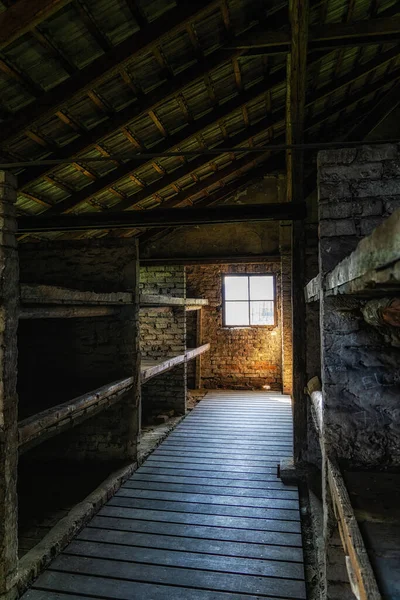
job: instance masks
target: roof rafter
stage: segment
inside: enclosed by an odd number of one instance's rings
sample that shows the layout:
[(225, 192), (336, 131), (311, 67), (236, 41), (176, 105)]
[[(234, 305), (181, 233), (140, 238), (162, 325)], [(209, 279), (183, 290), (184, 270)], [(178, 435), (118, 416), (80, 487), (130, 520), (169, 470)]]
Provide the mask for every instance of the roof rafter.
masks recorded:
[[(208, 188), (219, 184), (223, 185), (221, 192), (225, 189), (224, 196), (234, 189), (235, 182), (224, 184), (224, 180), (233, 176), (246, 169), (246, 178), (243, 182), (250, 181), (256, 177), (265, 174), (265, 167), (269, 165), (269, 158), (266, 162), (259, 156), (256, 160), (253, 155), (247, 154), (242, 158), (232, 162), (203, 180), (200, 185), (192, 186), (163, 203), (167, 207), (174, 207), (191, 203), (192, 198), (202, 192), (207, 193)], [(180, 168), (168, 175), (157, 181), (133, 196), (124, 199), (118, 206), (118, 210), (124, 210), (135, 207), (138, 203), (158, 193), (163, 189), (171, 185), (178, 179), (188, 173), (188, 170), (184, 174)], [(310, 122), (305, 124), (304, 128), (305, 132), (330, 119), (332, 115), (340, 113), (346, 107), (359, 101), (363, 97), (360, 91), (340, 102), (314, 117)], [(371, 94), (389, 83), (389, 79), (385, 76), (380, 83), (376, 82), (368, 87), (368, 93)], [(274, 154), (272, 163), (275, 169), (279, 163), (283, 167), (282, 153)], [(206, 165), (210, 160), (209, 156), (205, 158), (200, 157), (196, 164), (196, 160), (189, 164), (190, 169), (199, 166), (201, 161)], [(251, 135), (252, 130), (242, 132), (232, 141), (238, 141), (239, 136), (243, 138), (247, 135)], [(46, 215), (55, 215), (60, 214), (55, 207), (46, 212)], [(279, 123), (284, 123), (284, 111), (275, 117), (280, 118)], [(268, 126), (265, 118), (259, 125)], [(400, 79), (400, 68), (395, 75)], [(275, 139), (283, 141), (283, 137)], [(260, 163), (259, 167), (251, 167)], [(239, 180), (243, 186), (242, 179)]]
[(28, 128), (39, 120), (58, 111), (68, 102), (94, 88), (105, 80), (121, 70), (136, 56), (151, 50), (164, 38), (177, 33), (186, 27), (187, 23), (198, 18), (218, 4), (218, 0), (193, 0), (170, 10), (160, 18), (149, 24), (144, 30), (140, 30), (120, 44), (98, 58), (65, 81), (44, 94), (37, 100), (14, 116), (10, 122), (2, 124), (2, 145), (7, 140)]
[[(346, 46), (357, 46), (367, 44), (377, 44), (397, 42), (400, 34), (400, 17), (387, 17), (364, 20), (356, 22), (336, 23), (310, 28), (308, 50), (328, 49)], [(230, 46), (239, 49), (253, 50), (258, 49), (269, 53), (290, 52), (292, 41), (290, 31), (273, 31), (257, 32), (253, 35), (249, 35), (240, 42), (230, 44)]]
[[(125, 128), (135, 119), (145, 115), (167, 101), (182, 93), (186, 87), (195, 83), (203, 78), (205, 74), (211, 72), (229, 60), (240, 55), (243, 51), (236, 51), (228, 52), (224, 50), (217, 50), (204, 61), (189, 68), (174, 77), (173, 81), (167, 81), (151, 92), (147, 94), (139, 101), (108, 117), (109, 118), (64, 147), (57, 149), (52, 156), (61, 159), (70, 157), (85, 151), (119, 129)], [(19, 175), (19, 183), (22, 188), (53, 170), (47, 167), (35, 168)]]
[(18, 0), (15, 4), (11, 5), (6, 11), (0, 14), (0, 49), (2, 49), (14, 41), (25, 33), (32, 30), (44, 20), (71, 2), (73, 0)]
[[(161, 153), (174, 150), (178, 146), (190, 139), (197, 136), (210, 125), (241, 107), (245, 106), (251, 100), (262, 98), (265, 93), (265, 84), (261, 82), (241, 95), (237, 96), (159, 144), (156, 149)], [(131, 160), (96, 181), (96, 182), (58, 204), (50, 209), (50, 214), (57, 214), (72, 210), (79, 204), (116, 184), (125, 177), (134, 173), (140, 165), (137, 160)], [(210, 157), (204, 156), (183, 165), (167, 176), (146, 187), (142, 191), (127, 198), (123, 203), (124, 208), (141, 202), (150, 196), (158, 193), (181, 178), (210, 163)], [(306, 100), (306, 107), (311, 106), (317, 102), (331, 95), (356, 79), (370, 72), (371, 67), (376, 68), (392, 58), (385, 54), (380, 56), (382, 62), (370, 61), (355, 71), (322, 88)], [(247, 143), (253, 137), (259, 133), (271, 127), (277, 127), (283, 123), (285, 116), (283, 110), (275, 112), (273, 120), (265, 118), (228, 140), (231, 146), (238, 146), (243, 143)], [(373, 84), (351, 96), (341, 103), (339, 110), (343, 109), (400, 77), (400, 69), (377, 81)], [(269, 79), (271, 85), (276, 81), (283, 84), (284, 80), (279, 72)], [(328, 119), (332, 112), (328, 111), (323, 115), (317, 115), (315, 119), (319, 121)], [(226, 141), (219, 146), (227, 146)], [(336, 110), (334, 105), (332, 111)], [(150, 164), (152, 160), (145, 163)]]

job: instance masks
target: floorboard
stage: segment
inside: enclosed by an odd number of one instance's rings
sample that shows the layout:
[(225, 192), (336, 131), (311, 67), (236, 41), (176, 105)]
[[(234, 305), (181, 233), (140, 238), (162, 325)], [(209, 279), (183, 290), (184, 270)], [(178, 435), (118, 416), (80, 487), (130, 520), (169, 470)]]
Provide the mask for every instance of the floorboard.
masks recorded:
[(209, 393), (109, 501), (35, 582), (32, 588), (23, 596), (24, 600), (82, 600), (86, 598), (106, 600), (170, 600), (306, 600), (298, 491), (296, 486), (285, 486), (277, 476), (277, 466), (281, 458), (292, 454), (292, 419), (290, 399), (279, 394), (259, 392), (224, 391)]

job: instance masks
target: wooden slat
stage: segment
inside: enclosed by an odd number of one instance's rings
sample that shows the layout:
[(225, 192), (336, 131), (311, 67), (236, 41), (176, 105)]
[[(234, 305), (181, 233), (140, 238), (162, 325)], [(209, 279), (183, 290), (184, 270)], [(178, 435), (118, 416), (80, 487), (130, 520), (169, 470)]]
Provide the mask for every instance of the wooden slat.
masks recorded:
[(153, 548), (183, 551), (199, 553), (250, 558), (288, 561), (301, 563), (303, 559), (303, 553), (301, 548), (291, 547), (268, 546), (259, 544), (251, 544), (243, 542), (228, 542), (205, 539), (204, 540), (181, 536), (159, 535), (148, 533), (134, 533), (108, 529), (103, 529), (87, 527), (76, 538), (80, 540), (105, 542), (116, 544), (148, 548)]
[(148, 490), (161, 491), (182, 492), (183, 494), (194, 493), (203, 495), (214, 494), (221, 496), (229, 496), (237, 498), (242, 497), (247, 497), (252, 499), (259, 498), (264, 500), (270, 498), (275, 499), (279, 498), (295, 500), (298, 501), (298, 495), (297, 491), (292, 491), (284, 489), (278, 490), (273, 490), (269, 491), (264, 489), (257, 491), (257, 489), (245, 488), (230, 489), (224, 486), (210, 485), (205, 486), (198, 484), (178, 483), (154, 481), (150, 481), (134, 478), (124, 485), (124, 489), (135, 490)]
[(202, 554), (195, 552), (152, 548), (148, 548), (114, 544), (109, 542), (105, 543), (99, 541), (93, 542), (80, 539), (71, 543), (66, 550), (65, 555), (71, 555), (125, 561), (136, 564), (145, 564), (206, 570), (211, 572), (220, 571), (227, 573), (236, 573), (266, 577), (270, 576), (301, 580), (303, 576), (303, 565), (294, 563), (275, 560), (271, 561), (267, 559), (260, 560), (255, 558), (250, 559)]
[(109, 407), (120, 401), (123, 396), (132, 388), (133, 382), (133, 378), (125, 378), (102, 387), (64, 403), (57, 405), (24, 420), (19, 422), (18, 427), (18, 440), (19, 446), (25, 446), (30, 445), (59, 434), (66, 429), (82, 422), (88, 418)]
[(18, 0), (5, 11), (0, 14), (0, 49), (2, 49), (19, 37), (25, 33), (33, 29), (44, 20), (71, 2), (73, 0), (33, 0)]
[[(147, 581), (172, 585), (182, 585), (188, 587), (197, 587), (219, 591), (234, 592), (256, 594), (260, 592), (260, 577), (241, 574), (229, 574), (221, 572), (205, 572), (200, 570), (171, 567), (167, 568), (119, 561), (62, 555), (54, 561), (53, 568), (60, 571), (111, 577), (129, 581)], [(271, 595), (282, 594), (287, 598), (306, 599), (304, 581), (275, 578), (265, 578), (263, 587), (266, 593)]]
[[(125, 487), (116, 494), (115, 498), (128, 498), (172, 501), (188, 503), (208, 504), (229, 506), (283, 509), (289, 509), (296, 511), (296, 515), (289, 515), (290, 518), (298, 518), (298, 499), (291, 500), (289, 499), (280, 499), (274, 498), (273, 500), (261, 498), (250, 498), (244, 499), (241, 497), (238, 498), (234, 496), (226, 495), (221, 496), (203, 493), (199, 494), (187, 490), (184, 492), (178, 491), (139, 490), (129, 487)], [(266, 511), (265, 516), (269, 516)]]
[[(132, 582), (104, 577), (97, 577), (93, 578), (84, 575), (63, 573), (54, 573), (48, 572), (46, 576), (41, 578), (41, 585), (51, 590), (53, 589), (54, 581), (60, 581), (63, 589), (68, 592), (72, 591), (78, 594), (84, 593), (85, 597), (96, 598), (99, 594), (101, 599), (108, 598), (118, 600), (125, 600), (130, 597), (132, 586)], [(180, 586), (173, 586), (173, 593), (174, 600), (215, 600), (226, 600), (226, 592), (209, 591), (202, 589), (196, 589)], [(135, 600), (165, 600), (165, 594), (170, 592), (170, 588), (162, 583), (151, 584), (140, 582), (135, 582)], [(243, 600), (243, 595), (233, 593), (229, 593), (229, 600)], [(267, 596), (263, 596), (264, 600), (281, 600), (280, 598)], [(250, 600), (259, 600), (259, 596), (245, 595)], [(82, 600), (82, 595), (80, 595), (78, 600)], [(37, 597), (32, 599), (37, 600)]]
[(160, 519), (150, 520), (124, 518), (121, 514), (116, 514), (115, 509), (113, 514), (100, 514), (90, 522), (93, 526), (124, 531), (142, 532), (194, 538), (255, 543), (265, 545), (301, 547), (301, 535), (297, 533), (267, 530), (257, 530), (245, 528), (227, 527), (221, 527), (208, 524), (179, 522), (171, 519), (164, 520)]

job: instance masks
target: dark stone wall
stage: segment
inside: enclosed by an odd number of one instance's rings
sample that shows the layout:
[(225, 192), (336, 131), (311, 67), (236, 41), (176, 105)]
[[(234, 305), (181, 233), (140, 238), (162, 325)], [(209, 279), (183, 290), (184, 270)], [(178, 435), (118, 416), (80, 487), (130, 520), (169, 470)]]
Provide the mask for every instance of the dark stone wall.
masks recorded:
[[(400, 413), (398, 400), (400, 396), (400, 350), (388, 344), (378, 330), (365, 322), (361, 311), (365, 302), (361, 299), (348, 299), (337, 296), (321, 299), (322, 375), (324, 405), (325, 439), (327, 445), (338, 457), (352, 466), (375, 467), (391, 467), (400, 465)], [(396, 145), (326, 151), (319, 153), (320, 268), (323, 277), (354, 249), (361, 238), (367, 235), (400, 205), (400, 148)]]

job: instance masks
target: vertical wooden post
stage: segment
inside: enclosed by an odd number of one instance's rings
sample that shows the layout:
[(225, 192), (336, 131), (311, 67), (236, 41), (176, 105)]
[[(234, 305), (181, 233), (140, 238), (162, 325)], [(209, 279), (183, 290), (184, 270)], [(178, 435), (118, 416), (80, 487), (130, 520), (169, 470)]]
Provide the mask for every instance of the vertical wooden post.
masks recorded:
[(129, 309), (130, 313), (129, 317), (130, 331), (132, 338), (133, 355), (132, 356), (132, 368), (133, 386), (129, 402), (131, 406), (129, 410), (131, 417), (128, 438), (127, 457), (133, 461), (137, 461), (137, 451), (141, 425), (141, 361), (140, 338), (140, 295), (139, 284), (140, 278), (139, 255), (139, 248), (137, 240), (136, 242), (135, 263), (134, 268), (130, 274), (130, 280), (129, 285), (130, 289), (133, 293), (134, 300), (133, 304)]
[(5, 599), (14, 598), (14, 588), (18, 565), (17, 500), (18, 433), (17, 422), (18, 418), (17, 377), (17, 338), (19, 299), (19, 270), (16, 237), (16, 213), (15, 208), (17, 183), (14, 176), (6, 172), (0, 172), (0, 597)]
[[(293, 221), (292, 266), (293, 346), (293, 389), (294, 411), (294, 457), (296, 461), (302, 460), (306, 448), (307, 414), (304, 390), (306, 379), (306, 346), (305, 342), (306, 326), (304, 294), (303, 290), (305, 283), (305, 223), (301, 221)], [(288, 55), (287, 62), (286, 136), (287, 143), (293, 145), (302, 143), (304, 130), (306, 73), (308, 33), (309, 7), (309, 0), (291, 0), (289, 5), (291, 29), (291, 51)], [(287, 198), (288, 202), (298, 203), (303, 202), (304, 188), (304, 159), (302, 151), (290, 149), (286, 154), (287, 178)]]
[[(203, 344), (203, 310), (201, 307), (197, 312), (196, 344), (197, 348)], [(201, 372), (202, 363), (201, 358), (201, 354), (196, 358), (195, 373), (195, 389), (201, 389), (201, 381), (202, 379)]]

